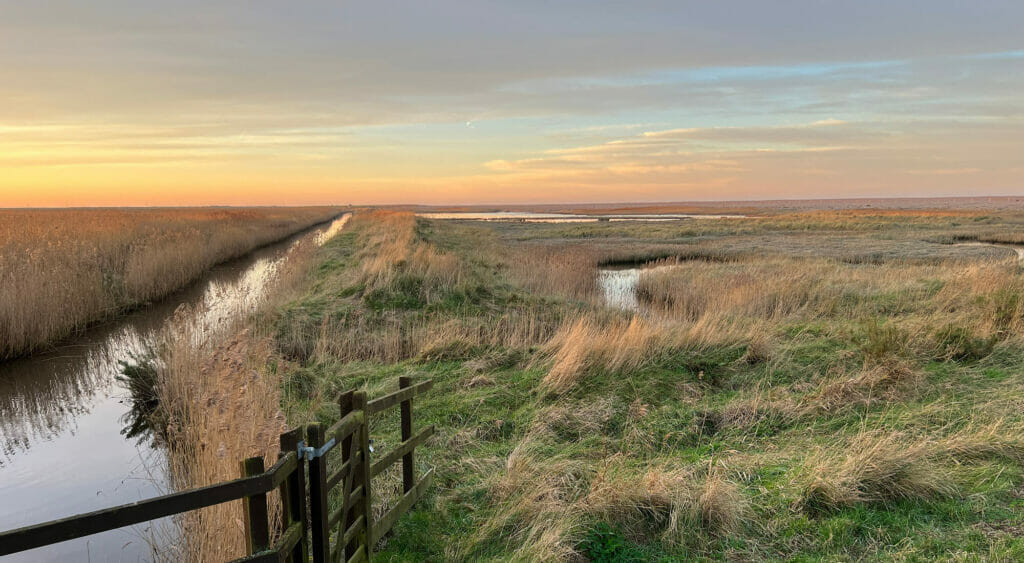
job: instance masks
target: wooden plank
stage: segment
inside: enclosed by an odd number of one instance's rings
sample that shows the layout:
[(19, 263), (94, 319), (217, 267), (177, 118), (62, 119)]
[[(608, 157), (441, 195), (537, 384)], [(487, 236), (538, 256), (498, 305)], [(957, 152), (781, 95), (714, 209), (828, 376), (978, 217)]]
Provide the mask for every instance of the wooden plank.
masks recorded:
[[(279, 492), (281, 500), (281, 504), (280, 523), (283, 529), (287, 530), (292, 525), (294, 520), (292, 507), (296, 501), (297, 490), (293, 491), (291, 479), (286, 479), (279, 487)], [(290, 563), (297, 563), (293, 555), (285, 559)], [(287, 454), (283, 452), (279, 452), (279, 458)]]
[[(329, 522), (328, 505), (328, 494), (326, 457), (320, 456), (309, 461), (309, 491), (312, 534), (312, 555), (314, 563), (327, 563), (330, 553), (328, 520)], [(319, 448), (324, 445), (325, 440), (323, 427), (316, 423), (307, 426), (307, 435), (310, 447)]]
[(368, 561), (367, 556), (367, 549), (365, 545), (361, 545), (354, 555), (347, 560), (347, 563), (363, 563)]
[[(349, 502), (349, 494), (353, 485), (352, 474), (344, 479), (344, 489), (342, 493), (342, 504), (341, 511), (343, 515), (339, 520), (339, 536), (341, 535), (341, 531), (347, 529), (351, 523), (355, 521), (358, 515), (353, 502)], [(350, 435), (341, 440), (343, 464), (354, 460), (354, 437), (365, 428), (366, 419), (365, 412), (361, 411), (363, 415), (358, 431), (354, 435)], [(349, 390), (339, 395), (338, 402), (340, 415), (343, 420), (350, 413), (355, 412), (354, 391)], [(358, 546), (351, 540), (347, 544), (339, 545), (337, 550), (332, 551), (332, 563), (337, 563), (354, 555)], [(353, 470), (357, 462), (353, 462)]]
[(379, 459), (372, 464), (370, 474), (371, 478), (378, 475), (401, 457), (407, 452), (412, 450), (434, 434), (436, 428), (432, 425), (423, 429), (412, 438), (403, 442), (395, 448)]
[(377, 522), (373, 525), (370, 545), (374, 545), (385, 535), (391, 530), (400, 517), (408, 511), (429, 487), (432, 481), (434, 473), (433, 469), (429, 470), (415, 487), (404, 495), (402, 499), (394, 506)]
[(343, 504), (343, 505), (332, 512), (329, 521), (329, 525), (333, 526), (339, 522), (346, 511), (346, 509), (350, 509), (352, 505), (360, 501), (362, 497), (362, 485), (354, 488), (350, 494), (345, 498), (347, 499)]
[[(248, 553), (253, 554), (268, 550), (270, 543), (270, 534), (268, 516), (268, 510), (266, 493), (261, 493), (244, 498), (245, 531)], [(240, 463), (243, 476), (249, 477), (263, 474), (265, 469), (262, 456), (248, 458)]]
[(283, 480), (289, 467), (294, 468), (297, 463), (295, 454), (281, 459), (268, 471), (261, 475), (242, 478), (226, 482), (73, 516), (0, 533), (0, 555), (6, 555), (149, 521), (180, 513), (215, 505), (270, 491), (279, 485), (278, 476)]
[(294, 450), (288, 452), (275, 463), (266, 473), (270, 480), (268, 491), (277, 487), (287, 479), (295, 469), (300, 466), (297, 454)]
[(413, 397), (430, 389), (433, 384), (433, 380), (427, 380), (410, 387), (406, 388), (381, 397), (368, 402), (366, 410), (367, 416), (373, 415)]
[(333, 475), (329, 477), (327, 484), (328, 489), (332, 490), (361, 462), (361, 453), (355, 451), (354, 458), (344, 462)]
[(359, 429), (364, 415), (362, 411), (351, 412), (344, 416), (337, 422), (328, 428), (325, 433), (325, 439), (333, 438), (337, 442), (341, 441), (352, 434)]
[[(415, 477), (414, 448), (408, 448), (402, 457), (403, 481), (403, 492), (408, 493), (415, 485)], [(413, 432), (413, 424), (412, 413), (413, 399), (409, 398), (402, 401), (400, 405), (401, 423), (401, 437), (404, 443), (412, 438)], [(399, 388), (406, 389), (412, 387), (412, 378), (402, 375), (399, 379)]]
[(364, 524), (364, 520), (361, 515), (344, 533), (341, 538), (341, 542), (343, 545), (349, 542), (360, 532)]
[[(295, 468), (281, 485), (282, 501), (282, 511), (286, 516), (283, 520), (284, 528), (288, 528), (294, 523), (299, 523), (301, 527), (301, 533), (298, 542), (291, 552), (292, 563), (305, 563), (308, 559), (306, 532), (307, 521), (305, 475), (304, 464), (297, 463)], [(305, 433), (304, 428), (298, 427), (280, 436), (281, 457), (291, 455), (297, 458), (296, 450)]]
[[(360, 464), (359, 481), (363, 489), (362, 498), (360, 502), (361, 512), (365, 519), (365, 530), (361, 547), (364, 551), (364, 557), (371, 555), (375, 544), (372, 540), (373, 536), (372, 491), (370, 473), (370, 459), (368, 421), (368, 417), (366, 417), (359, 433), (360, 443), (360, 450), (363, 455), (364, 462)], [(353, 405), (355, 409), (367, 412), (368, 405), (366, 391), (358, 391), (353, 394)]]
[(252, 555), (230, 561), (233, 563), (285, 563), (285, 556), (277, 551), (272, 551), (268, 550)]
[(291, 552), (294, 546), (298, 545), (304, 535), (304, 526), (299, 522), (295, 522), (286, 528), (276, 543), (276, 551), (283, 554)]
[(274, 549), (265, 550), (255, 554), (233, 560), (231, 563), (251, 563), (258, 562), (262, 563), (277, 562), (282, 562), (286, 561), (288, 553), (294, 550), (294, 546), (300, 544), (303, 534), (303, 528), (297, 521), (286, 529), (275, 545)]

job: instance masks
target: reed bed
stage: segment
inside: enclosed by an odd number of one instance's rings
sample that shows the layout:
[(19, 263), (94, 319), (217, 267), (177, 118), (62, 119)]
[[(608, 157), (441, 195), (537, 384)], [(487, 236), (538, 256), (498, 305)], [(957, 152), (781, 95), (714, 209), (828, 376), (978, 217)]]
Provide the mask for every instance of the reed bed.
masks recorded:
[(337, 215), (337, 210), (325, 208), (255, 208), (251, 209), (132, 209), (0, 210), (0, 332), (0, 360), (32, 352), (61, 339), (89, 324), (165, 296), (193, 281), (211, 266), (244, 254)]
[[(266, 468), (276, 462), (280, 434), (288, 429), (280, 404), (281, 379), (267, 368), (272, 349), (269, 342), (244, 330), (213, 335), (200, 332), (188, 322), (191, 311), (182, 311), (180, 321), (167, 334), (161, 352), (156, 387), (161, 419), (165, 421), (171, 484), (178, 491), (231, 480), (240, 477), (240, 460), (255, 456), (263, 456)], [(242, 502), (234, 501), (180, 515), (184, 543), (161, 552), (160, 556), (167, 560), (203, 562), (232, 560), (247, 554)], [(277, 521), (281, 508), (279, 497), (273, 492), (269, 498), (272, 523)]]

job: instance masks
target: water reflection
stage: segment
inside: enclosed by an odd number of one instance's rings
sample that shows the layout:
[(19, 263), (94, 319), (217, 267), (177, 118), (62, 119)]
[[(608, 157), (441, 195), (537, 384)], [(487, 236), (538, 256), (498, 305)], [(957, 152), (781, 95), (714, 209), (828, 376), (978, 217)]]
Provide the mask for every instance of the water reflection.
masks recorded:
[[(74, 341), (48, 353), (0, 364), (0, 499), (0, 531), (159, 495), (167, 491), (166, 461), (163, 451), (131, 414), (134, 406), (132, 388), (124, 384), (123, 369), (151, 353), (166, 326), (180, 309), (194, 315), (189, 320), (199, 333), (220, 327), (241, 312), (250, 310), (264, 298), (264, 289), (302, 239), (321, 245), (328, 238), (314, 235), (263, 248), (246, 258), (214, 268), (202, 281), (161, 302), (92, 329)], [(11, 556), (4, 561), (29, 561), (97, 558), (101, 560), (150, 559), (152, 542), (164, 543), (177, 536), (172, 522), (166, 518), (155, 526), (109, 532)], [(316, 233), (338, 232), (348, 219), (347, 215)]]
[(681, 266), (674, 264), (663, 264), (643, 267), (623, 268), (608, 268), (598, 270), (598, 285), (601, 290), (604, 303), (610, 307), (641, 313), (643, 312), (643, 308), (637, 296), (637, 287), (642, 273), (646, 272), (663, 271)]

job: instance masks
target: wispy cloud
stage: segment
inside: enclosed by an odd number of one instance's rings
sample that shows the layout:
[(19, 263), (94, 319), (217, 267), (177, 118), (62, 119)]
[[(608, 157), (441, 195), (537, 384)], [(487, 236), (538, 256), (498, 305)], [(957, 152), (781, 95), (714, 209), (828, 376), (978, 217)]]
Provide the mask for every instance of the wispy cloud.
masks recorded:
[[(316, 197), (363, 201), (513, 199), (594, 199), (748, 197), (886, 193), (891, 195), (1021, 188), (1013, 171), (1024, 143), (1024, 67), (1019, 30), (1024, 3), (994, 1), (983, 9), (957, 0), (934, 0), (925, 11), (912, 2), (629, 2), (561, 2), (469, 3), (453, 0), (408, 4), (315, 2), (283, 8), (272, 3), (183, 1), (172, 10), (154, 1), (84, 3), (61, 0), (54, 2), (7, 2), (0, 25), (0, 199), (24, 203), (49, 190), (88, 195), (93, 190), (178, 182), (222, 194), (224, 202), (244, 202), (252, 185), (301, 185)], [(301, 190), (281, 190), (283, 199)]]

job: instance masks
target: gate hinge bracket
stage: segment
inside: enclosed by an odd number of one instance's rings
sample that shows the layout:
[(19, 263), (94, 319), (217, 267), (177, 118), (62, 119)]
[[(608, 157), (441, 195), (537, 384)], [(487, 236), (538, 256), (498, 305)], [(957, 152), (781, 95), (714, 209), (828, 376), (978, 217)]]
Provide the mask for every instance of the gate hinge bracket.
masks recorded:
[(297, 446), (297, 451), (299, 459), (303, 459), (309, 461), (321, 457), (329, 451), (335, 444), (335, 439), (333, 438), (319, 448), (314, 448), (306, 445), (305, 441), (300, 441)]

